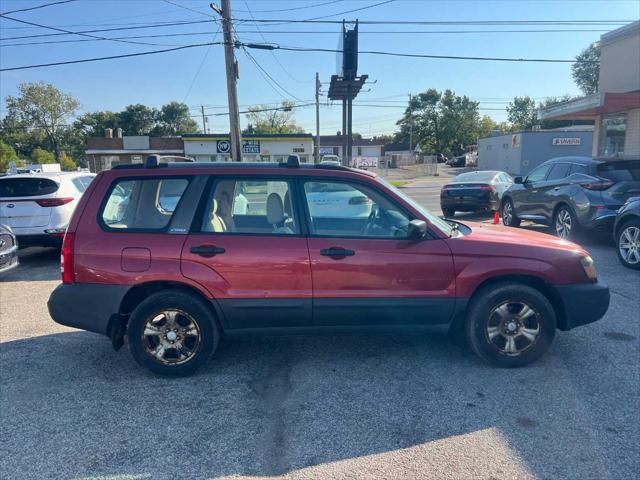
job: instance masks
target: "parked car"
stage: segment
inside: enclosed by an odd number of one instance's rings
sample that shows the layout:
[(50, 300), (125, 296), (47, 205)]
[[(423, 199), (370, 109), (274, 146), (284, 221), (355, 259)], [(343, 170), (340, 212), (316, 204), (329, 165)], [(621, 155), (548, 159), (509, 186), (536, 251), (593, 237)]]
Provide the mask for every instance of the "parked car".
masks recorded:
[(16, 236), (21, 247), (37, 245), (42, 246), (59, 246), (72, 214), (81, 196), (96, 175), (84, 172), (54, 172), (52, 173), (22, 174), (12, 175), (0, 178), (0, 223), (10, 226)]
[(525, 178), (515, 177), (513, 186), (503, 195), (502, 206), (502, 217), (504, 225), (518, 227), (521, 220), (525, 219), (552, 226), (556, 235), (562, 238), (571, 239), (581, 230), (590, 230), (611, 231), (617, 211), (630, 197), (640, 195), (640, 159), (628, 160), (594, 159), (587, 157), (561, 157), (548, 160), (531, 171)]
[[(386, 181), (369, 172), (339, 166), (227, 162), (207, 164), (124, 165), (100, 173), (82, 197), (68, 227), (61, 252), (62, 283), (52, 292), (47, 306), (55, 322), (109, 336), (116, 349), (123, 345), (125, 335), (136, 362), (159, 374), (174, 376), (190, 375), (210, 358), (223, 335), (350, 331), (421, 331), (437, 328), (464, 335), (476, 355), (500, 367), (521, 367), (539, 358), (548, 348), (558, 330), (568, 330), (600, 319), (609, 307), (609, 288), (598, 281), (593, 262), (582, 247), (541, 233), (473, 223), (448, 222), (435, 216)], [(337, 218), (331, 198), (341, 186), (360, 193), (371, 207), (367, 216), (354, 209), (350, 214)], [(249, 214), (233, 213), (222, 219), (220, 212), (233, 212), (231, 205), (247, 179), (268, 193), (265, 207), (254, 208), (253, 202), (265, 202), (261, 195), (246, 195)], [(158, 200), (163, 189), (183, 192), (173, 212), (161, 207)], [(123, 205), (121, 186), (128, 185), (126, 207), (113, 219), (111, 204)]]
[(451, 158), (446, 161), (446, 165), (450, 166), (451, 167), (464, 167), (466, 163), (466, 156), (464, 155), (459, 155), (461, 156), (453, 157)]
[(440, 198), (441, 208), (445, 217), (453, 217), (456, 211), (473, 212), (482, 212), (499, 211), (503, 194), (513, 183), (513, 179), (508, 173), (497, 171), (474, 171), (460, 174), (441, 188)]
[(618, 212), (614, 225), (614, 238), (616, 242), (618, 256), (622, 264), (627, 267), (635, 269), (640, 269), (640, 197), (631, 197)]
[(11, 228), (5, 225), (0, 225), (0, 274), (4, 273), (18, 266), (19, 262), (18, 257), (18, 246), (16, 238), (11, 229)]

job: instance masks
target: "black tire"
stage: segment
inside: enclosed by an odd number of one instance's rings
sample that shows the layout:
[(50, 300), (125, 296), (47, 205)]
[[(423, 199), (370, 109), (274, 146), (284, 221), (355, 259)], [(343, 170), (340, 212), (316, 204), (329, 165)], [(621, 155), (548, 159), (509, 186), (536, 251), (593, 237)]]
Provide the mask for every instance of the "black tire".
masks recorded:
[[(637, 252), (631, 258), (627, 259), (622, 255), (621, 243), (629, 243), (629, 237), (634, 238), (638, 231), (640, 231), (640, 220), (631, 220), (626, 222), (618, 228), (618, 231), (616, 237), (616, 249), (619, 259), (623, 266), (631, 269), (640, 270), (640, 263), (637, 259), (640, 254), (640, 250), (638, 250), (638, 241), (636, 238), (634, 252)], [(625, 236), (625, 232), (627, 232), (628, 236)], [(626, 248), (623, 250), (629, 251)]]
[[(137, 363), (157, 374), (165, 376), (180, 377), (191, 375), (200, 367), (207, 362), (216, 349), (220, 336), (216, 320), (210, 306), (198, 296), (178, 290), (166, 290), (151, 295), (138, 305), (131, 314), (127, 330), (129, 348)], [(157, 341), (157, 352), (161, 343), (168, 344), (165, 328), (169, 328), (169, 316), (166, 316), (165, 324), (161, 325), (164, 311), (170, 314), (174, 312), (173, 321), (178, 331), (175, 345), (181, 345), (179, 350), (173, 347), (163, 348), (163, 360), (157, 359), (149, 352)], [(171, 356), (183, 355), (183, 351), (189, 353), (185, 360), (172, 359)], [(193, 331), (188, 325), (195, 324), (197, 334), (193, 335), (186, 331), (187, 327)], [(159, 326), (149, 326), (149, 322), (160, 317)], [(147, 328), (153, 328), (153, 335), (143, 335)], [(164, 335), (156, 334), (155, 331), (164, 331)]]
[[(545, 353), (553, 341), (555, 335), (557, 323), (555, 312), (548, 299), (539, 291), (526, 285), (514, 282), (505, 282), (484, 287), (474, 295), (468, 307), (465, 328), (466, 339), (472, 350), (483, 360), (499, 367), (508, 368), (519, 367), (532, 363)], [(516, 306), (520, 302), (534, 311), (533, 315), (522, 322), (522, 327), (516, 325), (514, 333), (506, 335), (499, 333), (494, 335), (494, 339), (490, 339), (490, 335), (495, 333), (494, 326), (496, 311), (506, 305), (508, 310)], [(514, 348), (523, 350), (514, 353), (508, 353), (508, 337), (512, 337)], [(533, 341), (524, 336), (525, 331), (529, 336), (537, 325), (538, 332)], [(498, 330), (506, 333), (513, 320), (508, 320), (507, 324), (502, 325)], [(525, 310), (512, 310), (521, 313)], [(510, 311), (508, 315), (515, 315)]]
[(513, 227), (519, 227), (521, 223), (521, 219), (517, 217), (515, 213), (515, 209), (512, 201), (510, 198), (506, 198), (502, 203), (501, 215), (502, 219), (503, 225)]
[[(557, 207), (554, 213), (552, 226), (554, 234), (560, 238), (571, 241), (576, 239), (579, 234), (579, 225), (576, 216), (571, 208), (566, 205), (562, 204)], [(560, 226), (564, 224), (564, 228)]]
[(449, 218), (453, 217), (455, 214), (455, 209), (454, 209), (450, 207), (446, 207), (442, 206), (441, 209), (443, 213), (444, 217)]

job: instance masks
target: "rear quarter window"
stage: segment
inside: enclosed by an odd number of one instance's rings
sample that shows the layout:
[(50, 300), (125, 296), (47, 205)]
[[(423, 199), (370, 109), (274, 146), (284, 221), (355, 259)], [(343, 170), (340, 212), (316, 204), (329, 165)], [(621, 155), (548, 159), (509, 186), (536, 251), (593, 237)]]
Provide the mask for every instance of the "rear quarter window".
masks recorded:
[(104, 229), (117, 231), (136, 230), (163, 230), (168, 226), (180, 200), (190, 181), (185, 178), (159, 178), (130, 179), (124, 178), (115, 181), (110, 189), (99, 215), (100, 223)]
[(84, 193), (94, 178), (93, 176), (84, 176), (80, 177), (76, 177), (72, 179), (72, 182), (76, 188), (76, 189), (82, 193)]
[(0, 179), (0, 198), (24, 197), (49, 195), (55, 193), (59, 187), (58, 183), (48, 178), (29, 178), (21, 177), (19, 178), (8, 178)]
[(625, 161), (611, 162), (598, 165), (597, 170), (598, 176), (602, 177), (615, 182), (630, 181), (640, 181), (640, 161), (634, 160), (627, 160)]

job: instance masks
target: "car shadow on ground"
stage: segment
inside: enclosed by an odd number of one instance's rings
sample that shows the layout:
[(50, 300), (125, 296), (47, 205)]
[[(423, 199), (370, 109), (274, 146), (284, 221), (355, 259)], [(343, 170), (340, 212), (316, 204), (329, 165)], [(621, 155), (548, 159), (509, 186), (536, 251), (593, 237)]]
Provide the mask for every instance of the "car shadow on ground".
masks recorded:
[[(464, 348), (450, 344), (443, 335), (387, 335), (288, 337), (224, 340), (212, 361), (193, 377), (178, 379), (156, 377), (136, 365), (126, 348), (114, 353), (105, 338), (85, 332), (69, 332), (7, 342), (1, 345), (2, 410), (0, 471), (25, 478), (72, 478), (95, 476), (139, 475), (143, 478), (206, 478), (230, 476), (296, 475), (310, 468), (309, 479), (324, 475), (313, 468), (334, 468), (340, 478), (361, 475), (465, 478), (464, 466), (470, 457), (487, 478), (521, 477), (560, 478), (606, 478), (612, 476), (594, 443), (611, 441), (608, 437), (598, 438), (594, 431), (601, 420), (581, 399), (592, 384), (573, 381), (566, 366), (576, 359), (559, 357), (553, 350), (532, 367), (502, 371), (483, 364)], [(422, 458), (411, 472), (411, 461), (395, 466), (385, 455), (402, 453)], [(443, 466), (443, 448), (451, 458), (448, 472), (424, 471), (432, 463)], [(567, 458), (567, 463), (544, 461), (559, 454)], [(618, 462), (620, 457), (633, 464), (623, 453), (607, 461)], [(573, 436), (580, 431), (580, 442)]]
[(20, 249), (18, 253), (20, 265), (0, 276), (0, 282), (19, 281), (23, 281), (60, 280), (60, 273), (59, 269), (52, 269), (51, 266), (59, 263), (60, 259), (60, 248), (29, 247), (28, 248)]

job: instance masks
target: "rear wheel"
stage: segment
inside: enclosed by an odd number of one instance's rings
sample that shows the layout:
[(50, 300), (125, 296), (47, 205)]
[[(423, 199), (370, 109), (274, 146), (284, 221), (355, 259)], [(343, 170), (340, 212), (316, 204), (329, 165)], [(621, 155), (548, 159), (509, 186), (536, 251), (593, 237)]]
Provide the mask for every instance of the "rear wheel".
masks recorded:
[(441, 209), (443, 213), (444, 216), (448, 218), (453, 217), (455, 214), (455, 209), (454, 209), (450, 207), (446, 207), (442, 206)]
[(151, 295), (136, 307), (131, 315), (127, 331), (130, 349), (135, 360), (141, 365), (157, 374), (176, 377), (191, 375), (208, 360), (215, 350), (219, 339), (219, 335), (214, 317), (208, 305), (197, 296), (177, 290), (168, 290)]
[(536, 289), (522, 284), (506, 282), (492, 285), (477, 292), (470, 304), (465, 326), (467, 340), (472, 349), (481, 359), (500, 367), (518, 367), (526, 365), (538, 359), (549, 347), (554, 339), (556, 328), (556, 315), (548, 299)]
[(555, 234), (560, 238), (568, 240), (574, 239), (576, 236), (578, 228), (577, 220), (572, 210), (564, 205), (558, 208), (555, 213), (553, 225)]
[(504, 200), (502, 207), (502, 215), (503, 225), (508, 226), (515, 227), (519, 227), (521, 222), (520, 218), (515, 215), (515, 210), (511, 199), (508, 198)]
[(632, 220), (622, 225), (617, 236), (617, 251), (619, 259), (624, 266), (630, 268), (640, 270), (640, 220)]

